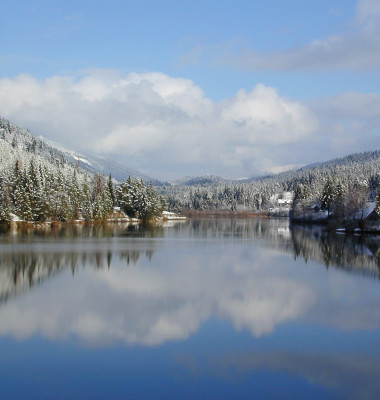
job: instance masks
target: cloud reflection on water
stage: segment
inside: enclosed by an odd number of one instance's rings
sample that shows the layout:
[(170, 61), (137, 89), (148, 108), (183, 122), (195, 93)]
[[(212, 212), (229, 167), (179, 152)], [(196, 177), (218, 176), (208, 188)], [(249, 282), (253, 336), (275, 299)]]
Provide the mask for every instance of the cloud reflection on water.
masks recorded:
[[(278, 326), (294, 321), (302, 320), (343, 329), (380, 329), (380, 321), (375, 312), (367, 309), (377, 310), (380, 302), (375, 290), (371, 293), (366, 287), (375, 288), (374, 282), (329, 274), (320, 268), (306, 268), (302, 259), (295, 260), (283, 251), (289, 249), (289, 235), (275, 235), (266, 224), (219, 222), (213, 221), (205, 225), (181, 225), (164, 239), (161, 230), (157, 241), (151, 233), (148, 240), (140, 235), (124, 238), (114, 236), (92, 240), (68, 241), (38, 242), (38, 252), (33, 253), (34, 243), (27, 243), (30, 253), (25, 253), (25, 243), (18, 243), (23, 252), (19, 253), (29, 269), (26, 273), (20, 266), (24, 280), (31, 276), (30, 267), (35, 275), (33, 282), (39, 282), (55, 271), (55, 279), (44, 282), (34, 290), (8, 300), (0, 309), (0, 334), (23, 338), (37, 334), (53, 339), (75, 336), (94, 345), (103, 345), (121, 341), (128, 344), (157, 345), (174, 340), (183, 340), (198, 331), (203, 322), (212, 317), (227, 321), (239, 331), (246, 329), (256, 338), (273, 333)], [(17, 253), (2, 253), (2, 279), (7, 272), (4, 264), (14, 262)], [(45, 260), (50, 260), (48, 272), (44, 268)], [(257, 239), (267, 241), (258, 245)], [(72, 277), (69, 265), (74, 273)]]

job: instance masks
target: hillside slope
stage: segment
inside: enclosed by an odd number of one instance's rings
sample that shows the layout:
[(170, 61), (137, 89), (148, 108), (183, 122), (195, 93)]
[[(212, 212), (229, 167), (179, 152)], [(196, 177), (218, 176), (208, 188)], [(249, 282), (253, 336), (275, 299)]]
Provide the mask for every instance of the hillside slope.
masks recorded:
[(373, 200), (376, 196), (380, 183), (380, 150), (353, 154), (325, 162), (310, 165), (273, 175), (237, 181), (228, 181), (217, 179), (207, 181), (200, 179), (196, 179), (180, 181), (175, 185), (165, 187), (163, 191), (166, 195), (173, 210), (178, 211), (182, 209), (213, 210), (250, 210), (261, 211), (274, 207), (278, 204), (277, 199), (286, 192), (294, 192), (298, 186), (306, 187), (311, 200), (319, 200), (326, 182), (329, 178), (335, 185), (340, 184), (343, 190), (351, 190), (352, 186), (360, 186), (362, 190), (366, 192), (369, 200)]
[(155, 184), (161, 184), (158, 180), (153, 179), (129, 167), (123, 163), (104, 157), (92, 154), (83, 153), (68, 149), (54, 142), (39, 136), (34, 135), (29, 130), (17, 126), (7, 120), (0, 117), (0, 150), (1, 164), (0, 168), (8, 168), (10, 160), (14, 161), (15, 157), (22, 159), (38, 158), (54, 165), (58, 165), (69, 164), (88, 171), (92, 174), (98, 173), (107, 176), (111, 174), (113, 178), (120, 182), (127, 179), (129, 175), (133, 178), (139, 178), (146, 182), (152, 182)]

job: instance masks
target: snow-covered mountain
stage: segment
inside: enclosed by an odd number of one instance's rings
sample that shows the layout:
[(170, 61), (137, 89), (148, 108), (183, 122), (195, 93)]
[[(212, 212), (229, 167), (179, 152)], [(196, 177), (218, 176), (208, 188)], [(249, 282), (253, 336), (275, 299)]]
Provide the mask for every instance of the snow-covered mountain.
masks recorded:
[(362, 173), (365, 171), (371, 171), (371, 174), (378, 175), (380, 168), (380, 150), (374, 150), (360, 153), (356, 153), (322, 162), (318, 162), (289, 169), (280, 172), (274, 171), (270, 174), (265, 176), (253, 177), (247, 179), (246, 182), (249, 182), (267, 179), (272, 181), (275, 180), (279, 182), (288, 181), (299, 181), (301, 183), (309, 178), (310, 174), (324, 175), (329, 174), (333, 175), (338, 173), (348, 175), (355, 178), (355, 172)]
[(40, 136), (36, 136), (26, 129), (16, 126), (7, 120), (0, 117), (0, 146), (1, 168), (10, 167), (5, 161), (13, 162), (14, 157), (29, 159), (33, 156), (55, 165), (71, 164), (79, 167), (92, 173), (99, 173), (106, 176), (111, 174), (114, 179), (119, 182), (125, 180), (130, 176), (133, 178), (140, 178), (147, 182), (152, 182), (155, 184), (161, 184), (158, 180), (149, 177), (129, 167), (125, 164), (102, 156), (80, 152), (68, 148)]
[(251, 210), (258, 211), (269, 210), (277, 205), (279, 196), (287, 192), (294, 193), (297, 187), (306, 187), (313, 200), (318, 201), (324, 189), (325, 184), (328, 179), (342, 186), (346, 191), (359, 190), (371, 201), (375, 199), (380, 187), (380, 150), (354, 154), (326, 162), (317, 163), (275, 174), (232, 181), (220, 179), (209, 179), (195, 178), (179, 181), (174, 185), (165, 187), (163, 191), (172, 209), (178, 211), (185, 209), (206, 210), (236, 210), (240, 211)]
[(94, 154), (87, 152), (81, 152), (69, 149), (62, 145), (47, 139), (39, 137), (51, 146), (63, 152), (66, 158), (71, 162), (80, 166), (80, 167), (93, 173), (99, 173), (103, 175), (107, 175), (111, 174), (114, 179), (119, 182), (125, 180), (130, 176), (133, 178), (139, 178), (147, 183), (151, 182), (156, 185), (162, 184), (159, 180), (147, 176), (121, 162), (99, 155)]
[(212, 175), (201, 175), (203, 176), (184, 177), (176, 180), (171, 183), (174, 186), (192, 186), (199, 185), (204, 186), (216, 184), (221, 184), (231, 182), (230, 180), (222, 178), (223, 177)]
[(269, 168), (263, 171), (264, 173), (264, 175), (275, 175), (284, 172), (300, 169), (300, 168), (304, 167), (304, 164), (291, 164), (289, 165), (278, 166), (270, 168)]

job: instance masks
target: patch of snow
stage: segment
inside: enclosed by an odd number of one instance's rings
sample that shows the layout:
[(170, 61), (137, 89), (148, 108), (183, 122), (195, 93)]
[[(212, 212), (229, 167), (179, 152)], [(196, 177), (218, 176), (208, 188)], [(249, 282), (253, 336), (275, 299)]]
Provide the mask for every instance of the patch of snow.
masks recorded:
[(376, 206), (376, 202), (367, 202), (365, 206), (358, 212), (358, 217), (361, 218), (365, 219), (366, 218), (374, 211)]
[(17, 222), (21, 222), (22, 220), (16, 215), (12, 213), (10, 213), (10, 217), (11, 221)]
[(268, 168), (263, 171), (266, 174), (279, 174), (283, 172), (289, 171), (303, 167), (306, 164), (290, 164), (288, 165), (277, 166), (269, 168)]
[(75, 160), (80, 161), (87, 164), (91, 166), (92, 164), (87, 160), (83, 158), (77, 156), (73, 153), (70, 153), (71, 155)]
[(172, 212), (166, 211), (164, 211), (163, 210), (162, 215), (165, 220), (183, 220), (187, 219), (187, 218), (183, 216), (179, 216), (178, 214)]

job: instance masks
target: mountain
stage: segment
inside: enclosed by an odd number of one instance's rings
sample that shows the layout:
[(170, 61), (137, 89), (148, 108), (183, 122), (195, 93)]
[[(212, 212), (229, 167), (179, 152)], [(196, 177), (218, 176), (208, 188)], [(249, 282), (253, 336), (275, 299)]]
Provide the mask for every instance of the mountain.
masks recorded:
[[(269, 173), (263, 176), (255, 176), (243, 180), (244, 183), (250, 183), (259, 181), (263, 182), (268, 181), (275, 181), (282, 184), (286, 182), (298, 182), (302, 184), (304, 182), (311, 179), (316, 175), (335, 175), (338, 177), (339, 173), (344, 175), (348, 170), (353, 177), (355, 175), (355, 171), (363, 173), (364, 170), (370, 171), (374, 174), (380, 173), (380, 150), (375, 150), (359, 153), (355, 153), (345, 156), (322, 162), (318, 162), (289, 169), (282, 171)], [(360, 180), (360, 175), (356, 177)]]
[(28, 130), (17, 126), (2, 118), (0, 118), (0, 155), (1, 159), (0, 168), (0, 172), (14, 167), (15, 160), (19, 160), (24, 164), (29, 163), (32, 158), (36, 159), (43, 164), (55, 167), (72, 166), (64, 153), (48, 144), (47, 142), (34, 135)]
[(201, 176), (186, 177), (175, 180), (171, 184), (174, 186), (192, 186), (199, 185), (204, 186), (216, 184), (230, 183), (231, 181), (232, 180), (225, 179), (219, 176), (211, 175), (203, 175)]
[(1, 168), (5, 167), (5, 160), (13, 160), (14, 157), (25, 158), (37, 157), (55, 165), (68, 164), (79, 167), (93, 174), (98, 173), (106, 176), (111, 174), (114, 179), (119, 182), (125, 180), (130, 176), (133, 178), (140, 178), (145, 182), (151, 182), (157, 185), (161, 184), (161, 182), (145, 175), (127, 166), (124, 163), (101, 156), (88, 153), (78, 152), (74, 150), (68, 149), (63, 146), (45, 138), (32, 134), (29, 130), (17, 126), (11, 123), (7, 119), (0, 118), (0, 139), (2, 139), (0, 144)]
[(336, 179), (347, 180), (369, 181), (376, 178), (380, 173), (380, 150), (374, 150), (365, 152), (352, 154), (342, 157), (323, 162), (310, 164), (300, 168), (270, 176), (280, 182), (297, 182), (301, 183), (314, 180), (320, 177), (324, 178), (329, 175)]
[(173, 211), (179, 211), (183, 209), (212, 210), (221, 210), (260, 211), (275, 208), (278, 204), (278, 198), (288, 192), (294, 193), (297, 188), (302, 187), (304, 194), (317, 204), (320, 199), (327, 181), (331, 180), (334, 186), (340, 185), (344, 192), (359, 192), (369, 200), (373, 201), (376, 197), (380, 187), (380, 150), (362, 152), (324, 162), (311, 164), (306, 166), (263, 177), (255, 177), (245, 180), (228, 181), (221, 178), (194, 178), (181, 180), (175, 185), (167, 186), (163, 191)]
[(119, 182), (125, 180), (130, 176), (133, 178), (140, 178), (146, 183), (152, 182), (153, 184), (158, 185), (163, 184), (159, 180), (152, 178), (133, 169), (121, 162), (99, 155), (94, 154), (87, 152), (81, 152), (68, 149), (62, 145), (44, 138), (40, 136), (40, 138), (53, 147), (61, 151), (69, 161), (92, 173), (99, 173), (103, 175), (107, 175), (111, 174), (114, 179)]
[(278, 166), (266, 169), (263, 172), (265, 176), (270, 175), (275, 175), (280, 173), (298, 169), (304, 167), (304, 164), (289, 164), (291, 165)]

